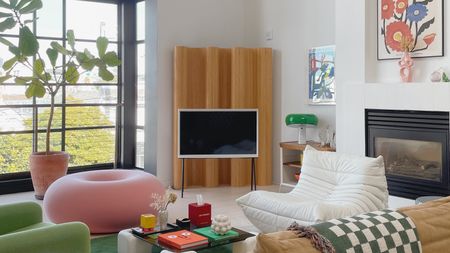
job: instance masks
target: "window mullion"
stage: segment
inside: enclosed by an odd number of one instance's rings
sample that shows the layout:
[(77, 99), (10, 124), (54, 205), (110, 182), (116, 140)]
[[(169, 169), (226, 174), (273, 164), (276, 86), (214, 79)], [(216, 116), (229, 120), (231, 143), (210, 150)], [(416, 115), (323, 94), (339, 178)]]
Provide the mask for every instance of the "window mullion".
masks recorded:
[[(62, 130), (61, 135), (61, 150), (64, 151), (66, 150), (66, 105), (66, 87), (64, 84), (61, 88), (62, 96), (62, 105), (61, 126)], [(66, 4), (66, 0), (63, 0), (62, 8), (63, 6), (62, 15), (62, 22), (63, 22), (62, 26), (63, 32), (62, 30), (63, 40), (62, 42), (64, 47), (66, 46), (66, 19), (67, 15)], [(64, 54), (63, 57), (63, 69), (62, 73), (64, 76), (65, 72), (66, 57)]]

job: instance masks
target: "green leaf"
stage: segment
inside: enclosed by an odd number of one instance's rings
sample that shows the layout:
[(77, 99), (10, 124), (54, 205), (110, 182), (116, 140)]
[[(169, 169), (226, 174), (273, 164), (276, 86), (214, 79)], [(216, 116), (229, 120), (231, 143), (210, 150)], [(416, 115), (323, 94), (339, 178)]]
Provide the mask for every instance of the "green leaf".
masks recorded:
[(67, 34), (67, 39), (68, 43), (72, 49), (74, 51), (75, 51), (75, 47), (74, 49), (75, 44), (75, 40), (74, 31), (72, 30), (68, 30), (66, 36)]
[(99, 68), (99, 76), (105, 81), (110, 81), (114, 79), (114, 75), (109, 71), (105, 68)]
[(25, 84), (33, 79), (30, 77), (16, 77), (14, 80), (16, 84), (21, 84), (21, 85)]
[(435, 19), (436, 18), (433, 18), (428, 21), (422, 24), (417, 33), (416, 37), (418, 37), (420, 35), (434, 23)]
[(103, 57), (105, 54), (106, 50), (108, 46), (109, 40), (105, 37), (98, 37), (96, 43), (98, 51), (100, 57)]
[(6, 1), (0, 0), (0, 7), (6, 8), (9, 9), (10, 7), (10, 5), (5, 2)]
[(46, 53), (53, 67), (57, 64), (56, 63), (58, 56), (58, 52), (57, 50), (52, 48), (48, 48), (46, 51)]
[(443, 74), (442, 80), (445, 82), (450, 82), (450, 80), (446, 73), (444, 71)]
[(25, 20), (23, 23), (26, 25), (30, 23), (36, 22), (35, 21), (39, 18), (34, 18), (36, 19)]
[(17, 62), (18, 58), (16, 56), (8, 60), (3, 63), (3, 66), (2, 66), (5, 71), (11, 69), (16, 62)]
[(62, 46), (57, 42), (53, 41), (54, 42), (50, 42), (52, 43), (50, 44), (52, 48), (56, 50), (60, 53), (64, 55), (70, 55), (70, 53), (67, 49)]
[(42, 1), (40, 0), (32, 0), (25, 6), (19, 10), (20, 15), (21, 14), (24, 14), (31, 13), (41, 8), (42, 8)]
[(429, 4), (427, 3), (430, 3), (434, 1), (435, 0), (425, 0), (421, 2), (420, 3), (420, 4), (427, 5)]
[(25, 27), (20, 28), (19, 39), (19, 48), (23, 55), (28, 56), (33, 56), (37, 53), (39, 48), (39, 44), (35, 36), (27, 26), (23, 26)]
[(14, 15), (12, 13), (8, 13), (0, 12), (0, 18), (11, 17)]
[(36, 78), (35, 77), (32, 81), (32, 82), (28, 87), (25, 93), (25, 94), (27, 98), (36, 97), (42, 98), (45, 94), (46, 92), (45, 88), (41, 82)]
[(84, 49), (84, 53), (89, 59), (93, 59), (96, 57), (93, 55), (92, 54), (88, 49)]
[(15, 46), (11, 46), (8, 48), (11, 53), (12, 53), (16, 56), (20, 56), (21, 53), (19, 48)]
[(15, 27), (16, 23), (16, 20), (15, 22), (14, 18), (11, 17), (4, 20), (5, 21), (0, 22), (0, 32), (3, 32), (14, 27)]
[(51, 80), (52, 78), (51, 74), (50, 74), (46, 72), (42, 75), (41, 74), (42, 79), (46, 80), (47, 81)]
[(44, 72), (45, 64), (41, 59), (36, 59), (33, 64), (33, 69), (35, 73), (36, 74), (40, 75)]
[(20, 9), (26, 4), (32, 1), (33, 0), (22, 0), (17, 4), (16, 9), (20, 10), (18, 9)]
[(0, 37), (0, 43), (1, 43), (9, 47), (14, 46), (15, 46), (13, 43), (2, 37)]
[(10, 0), (10, 8), (15, 9), (15, 8), (17, 5), (18, 0)]
[(4, 76), (1, 76), (0, 79), (0, 84), (4, 83), (6, 81), (12, 77), (12, 76), (8, 74)]
[(70, 64), (67, 69), (65, 74), (65, 78), (68, 83), (71, 84), (76, 84), (78, 81), (80, 76), (78, 71), (74, 64)]
[(105, 63), (106, 64), (111, 67), (118, 66), (122, 63), (121, 62), (118, 57), (116, 53), (112, 51), (111, 51), (107, 53), (101, 58)]
[(92, 59), (88, 58), (88, 57), (85, 53), (81, 53), (79, 51), (76, 55), (77, 60), (81, 67), (86, 70), (91, 70), (95, 67), (95, 63)]

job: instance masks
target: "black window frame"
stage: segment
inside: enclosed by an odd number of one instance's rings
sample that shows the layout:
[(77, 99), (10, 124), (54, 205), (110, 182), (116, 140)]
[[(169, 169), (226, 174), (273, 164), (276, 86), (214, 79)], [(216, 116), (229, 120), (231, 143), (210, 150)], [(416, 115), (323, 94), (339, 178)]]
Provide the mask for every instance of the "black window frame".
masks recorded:
[[(91, 165), (70, 167), (67, 173), (74, 173), (82, 171), (119, 168), (123, 168), (130, 169), (135, 168), (136, 132), (137, 125), (136, 121), (137, 99), (136, 95), (137, 77), (137, 52), (136, 29), (136, 4), (143, 0), (75, 0), (81, 1), (117, 4), (117, 21), (118, 33), (117, 41), (109, 42), (117, 45), (117, 52), (122, 61), (122, 65), (118, 67), (117, 77), (118, 83), (103, 83), (75, 84), (73, 85), (92, 86), (117, 86), (117, 103), (97, 103), (67, 104), (65, 100), (66, 98), (66, 86), (61, 87), (62, 99), (61, 104), (55, 104), (55, 108), (62, 108), (62, 123), (60, 129), (52, 129), (52, 133), (57, 132), (61, 132), (61, 148), (64, 152), (65, 146), (65, 131), (69, 130), (111, 129), (115, 129), (115, 158), (113, 163), (95, 164)], [(86, 107), (89, 106), (116, 106), (116, 120), (115, 125), (107, 126), (79, 127), (68, 128), (65, 123), (66, 107)], [(27, 191), (33, 190), (30, 173), (29, 171), (14, 173), (0, 174), (0, 194), (4, 194)], [(0, 108), (33, 108), (33, 129), (31, 130), (0, 132), (0, 135), (9, 134), (32, 133), (33, 137), (32, 150), (36, 151), (38, 146), (37, 142), (38, 134), (45, 133), (45, 129), (38, 129), (37, 122), (37, 113), (40, 108), (50, 107), (46, 104), (37, 104), (34, 97), (32, 103), (24, 105), (20, 104), (14, 105), (0, 105)], [(43, 39), (61, 41), (65, 47), (67, 41), (66, 36), (67, 14), (66, 1), (75, 1), (73, 0), (62, 0), (62, 38), (42, 36), (37, 36), (38, 40)], [(76, 42), (95, 42), (95, 39), (77, 39)], [(17, 35), (2, 34), (2, 36), (11, 38), (18, 37)], [(1, 85), (18, 85), (11, 83), (0, 84)], [(33, 23), (33, 30), (36, 31), (36, 23)], [(36, 16), (36, 12), (32, 15)]]

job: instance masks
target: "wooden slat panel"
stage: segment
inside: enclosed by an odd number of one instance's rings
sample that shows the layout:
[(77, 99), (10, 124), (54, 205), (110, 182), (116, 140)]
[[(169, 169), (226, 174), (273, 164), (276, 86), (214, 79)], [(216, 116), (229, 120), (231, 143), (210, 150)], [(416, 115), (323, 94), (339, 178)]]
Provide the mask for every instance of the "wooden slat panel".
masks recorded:
[(259, 156), (257, 160), (257, 171), (256, 176), (258, 185), (268, 185), (272, 184), (272, 49), (264, 48), (255, 49), (257, 56), (257, 72), (256, 76), (257, 82), (257, 92), (259, 115)]
[[(229, 108), (230, 101), (231, 71), (231, 58), (230, 49), (222, 49), (211, 47), (206, 49), (206, 95), (206, 108)], [(207, 159), (205, 162), (205, 171), (204, 186), (209, 187), (214, 187), (219, 186), (220, 182), (219, 181), (220, 176), (219, 171), (224, 170), (229, 170), (229, 166), (226, 164), (221, 164), (219, 159)]]
[[(180, 47), (176, 47), (174, 51), (174, 97), (173, 101), (174, 105), (173, 112), (173, 150), (174, 148), (173, 157), (174, 170), (173, 173), (173, 184), (175, 188), (181, 188), (181, 161), (177, 158), (178, 128), (178, 108), (206, 108), (206, 49)], [(203, 185), (205, 172), (205, 160), (186, 160), (185, 167), (185, 185)]]
[[(257, 71), (257, 63), (256, 65), (257, 58), (252, 49), (238, 48), (232, 48), (232, 71), (231, 94), (231, 108), (235, 108), (239, 109), (244, 108), (257, 108), (257, 104), (258, 102), (256, 89), (257, 85), (257, 79), (255, 78)], [(251, 163), (250, 159), (231, 159), (231, 186), (242, 186), (250, 184), (250, 175)]]

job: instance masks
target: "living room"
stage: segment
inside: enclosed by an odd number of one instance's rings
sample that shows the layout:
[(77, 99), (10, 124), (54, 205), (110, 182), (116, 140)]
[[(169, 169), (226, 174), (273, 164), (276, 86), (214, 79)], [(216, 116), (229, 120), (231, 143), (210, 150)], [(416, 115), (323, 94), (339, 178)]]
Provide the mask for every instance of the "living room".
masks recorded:
[[(280, 168), (284, 158), (279, 143), (299, 141), (299, 129), (287, 126), (285, 119), (290, 114), (313, 114), (319, 119), (315, 126), (306, 128), (307, 141), (322, 142), (324, 132), (336, 136), (327, 140), (336, 152), (322, 153), (307, 149), (304, 164), (320, 164), (335, 155), (364, 157), (399, 157), (398, 150), (379, 151), (371, 140), (391, 138), (392, 131), (378, 132), (380, 125), (389, 130), (394, 117), (406, 118), (415, 124), (408, 141), (432, 141), (434, 163), (424, 166), (427, 170), (437, 162), (441, 167), (440, 179), (428, 174), (413, 175), (412, 183), (381, 175), (372, 181), (363, 181), (363, 186), (377, 188), (360, 194), (373, 193), (381, 204), (361, 211), (326, 217), (336, 219), (389, 208), (403, 208), (399, 212), (410, 216), (416, 224), (423, 252), (446, 252), (444, 248), (429, 248), (434, 239), (421, 234), (421, 223), (415, 220), (416, 199), (421, 196), (447, 196), (450, 190), (449, 182), (448, 133), (449, 92), (444, 73), (450, 74), (448, 52), (443, 41), (450, 26), (445, 16), (450, 7), (441, 0), (427, 1), (380, 0), (374, 1), (344, 0), (297, 1), (293, 0), (180, 0), (112, 1), (46, 0), (36, 14), (37, 20), (27, 22), (36, 34), (47, 69), (51, 64), (45, 49), (50, 48), (58, 51), (57, 65), (64, 63), (67, 71), (69, 55), (49, 42), (55, 40), (72, 52), (70, 29), (74, 31), (74, 42), (81, 53), (86, 48), (102, 61), (114, 78), (108, 81), (108, 75), (80, 71), (76, 82), (64, 84), (56, 97), (56, 107), (51, 134), (52, 151), (66, 150), (71, 156), (67, 175), (82, 181), (84, 172), (137, 168), (146, 175), (119, 175), (147, 180), (118, 190), (121, 194), (111, 196), (101, 195), (101, 190), (88, 188), (93, 184), (74, 185), (72, 194), (66, 191), (75, 181), (59, 181), (44, 200), (35, 199), (27, 160), (32, 152), (46, 150), (45, 136), (48, 117), (36, 117), (50, 108), (50, 92), (42, 100), (37, 93), (26, 99), (25, 83), (3, 80), (0, 89), (0, 205), (22, 202), (36, 202), (41, 207), (44, 222), (65, 223), (71, 214), (70, 221), (82, 221), (80, 208), (99, 220), (110, 219), (110, 224), (117, 224), (114, 209), (121, 210), (118, 199), (124, 199), (123, 205), (142, 206), (159, 218), (148, 202), (155, 200), (149, 192), (159, 192), (162, 196), (165, 189), (178, 195), (173, 204), (166, 204), (169, 224), (175, 223), (178, 218), (191, 218), (189, 207), (194, 203), (209, 203), (211, 218), (219, 214), (227, 215), (233, 227), (252, 234), (251, 238), (218, 248), (194, 250), (201, 252), (282, 252), (283, 244), (272, 249), (264, 248), (264, 238), (283, 243), (285, 234), (262, 234), (270, 232), (286, 230), (293, 221), (303, 221), (295, 215), (308, 208), (286, 204), (285, 209), (296, 208), (286, 222), (277, 216), (252, 216), (237, 199), (262, 190), (270, 194), (258, 196), (260, 202), (273, 203), (271, 197), (282, 199), (290, 192), (301, 185), (302, 176), (294, 188), (280, 185), (284, 180)], [(176, 87), (175, 51), (177, 46), (193, 49), (217, 48), (227, 50), (267, 48), (271, 50), (269, 99), (263, 98), (270, 106), (269, 143), (256, 159), (256, 191), (251, 191), (250, 161), (227, 162), (228, 172), (211, 173), (214, 162), (206, 161), (197, 169), (192, 165), (198, 162), (186, 161), (186, 177), (181, 177), (181, 160), (176, 155), (178, 137), (175, 128), (177, 118), (175, 102)], [(380, 52), (387, 47), (380, 31), (384, 20), (408, 19), (408, 8), (418, 4), (427, 8), (422, 20), (412, 21), (422, 31), (421, 39), (432, 32), (431, 48), (424, 38), (427, 49), (412, 55), (412, 81), (401, 81), (400, 49), (394, 57)], [(65, 252), (145, 252), (163, 250), (133, 235), (128, 229), (140, 226), (140, 216), (123, 211), (123, 216), (135, 216), (135, 224), (112, 232), (96, 232), (91, 220), (84, 220), (88, 227), (87, 245), (83, 250), (70, 250), (71, 245), (43, 234), (39, 246), (28, 244), (39, 252), (53, 252), (41, 244), (63, 245)], [(310, 49), (335, 45), (336, 74), (333, 103), (321, 103), (310, 99)], [(113, 52), (121, 62), (102, 57), (97, 42), (99, 36), (109, 38), (109, 46), (104, 53)], [(0, 37), (20, 47), (18, 29), (8, 32), (3, 23)], [(442, 204), (441, 208), (450, 208), (442, 199), (425, 203), (431, 215), (445, 217), (446, 213), (435, 212), (432, 205)], [(35, 1), (18, 1), (2, 0), (0, 13), (8, 13), (5, 8), (23, 3), (22, 8)], [(435, 245), (449, 245), (450, 224), (437, 231), (443, 235)], [(0, 238), (13, 245), (4, 252), (18, 252), (14, 239), (7, 228)], [(2, 65), (13, 56), (8, 44), (1, 42)], [(116, 205), (103, 215), (100, 207), (94, 204), (102, 199)], [(308, 173), (305, 169), (305, 183), (310, 189), (297, 189), (297, 193), (313, 196), (315, 184), (307, 185)], [(371, 124), (380, 113), (390, 113), (386, 124)], [(379, 161), (371, 158), (360, 163), (377, 168)], [(312, 247), (305, 237), (300, 239), (297, 247)], [(387, 176), (390, 172), (385, 159), (382, 170)], [(435, 129), (433, 137), (418, 135)], [(329, 184), (342, 177), (337, 175), (326, 180)], [(85, 202), (80, 196), (93, 196), (91, 202)], [(256, 220), (263, 217), (270, 228)], [(406, 21), (414, 35), (419, 32)], [(416, 119), (431, 119), (436, 125)], [(25, 19), (33, 19), (32, 15), (24, 12)], [(186, 183), (183, 198), (180, 185)], [(258, 170), (264, 160), (266, 170)], [(87, 121), (71, 120), (79, 118), (72, 115), (78, 115)], [(234, 184), (231, 171), (237, 171)], [(223, 181), (219, 175), (232, 178)], [(143, 200), (129, 205), (133, 199)], [(2, 22), (10, 16), (0, 16)], [(114, 185), (104, 191), (112, 192)], [(423, 15), (420, 8), (415, 15)], [(195, 75), (191, 70), (185, 76)], [(194, 71), (198, 65), (190, 64)], [(110, 180), (118, 180), (114, 174)], [(294, 172), (289, 178), (294, 181)]]

